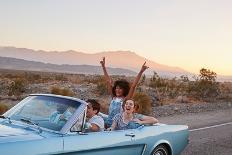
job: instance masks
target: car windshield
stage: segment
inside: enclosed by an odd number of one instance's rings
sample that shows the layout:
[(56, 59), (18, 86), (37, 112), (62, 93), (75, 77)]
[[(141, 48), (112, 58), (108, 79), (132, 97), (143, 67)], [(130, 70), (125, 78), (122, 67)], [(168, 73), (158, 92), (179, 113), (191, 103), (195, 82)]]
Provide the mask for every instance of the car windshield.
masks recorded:
[(64, 125), (74, 113), (81, 103), (77, 101), (70, 99), (53, 96), (44, 96), (40, 95), (42, 96), (30, 96), (26, 98), (23, 100), (13, 108), (6, 113), (4, 115), (12, 120), (16, 120), (19, 121), (33, 125), (37, 125), (41, 127), (57, 131), (60, 131)]

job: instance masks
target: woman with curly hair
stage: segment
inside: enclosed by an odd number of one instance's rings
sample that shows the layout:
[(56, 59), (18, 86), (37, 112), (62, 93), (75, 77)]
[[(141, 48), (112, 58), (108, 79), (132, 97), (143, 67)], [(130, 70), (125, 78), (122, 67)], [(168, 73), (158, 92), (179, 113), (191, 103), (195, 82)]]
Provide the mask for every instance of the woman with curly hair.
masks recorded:
[(106, 127), (110, 127), (112, 124), (112, 120), (116, 114), (120, 113), (123, 111), (122, 106), (124, 100), (130, 99), (132, 98), (135, 91), (137, 85), (144, 71), (150, 67), (146, 66), (146, 62), (145, 61), (140, 70), (140, 71), (136, 77), (130, 87), (129, 82), (123, 79), (124, 80), (118, 80), (113, 83), (112, 80), (108, 74), (105, 65), (105, 57), (102, 57), (104, 58), (100, 61), (104, 74), (107, 84), (108, 91), (109, 91), (112, 98), (111, 102), (110, 103), (108, 117), (104, 117), (104, 122), (105, 120)]

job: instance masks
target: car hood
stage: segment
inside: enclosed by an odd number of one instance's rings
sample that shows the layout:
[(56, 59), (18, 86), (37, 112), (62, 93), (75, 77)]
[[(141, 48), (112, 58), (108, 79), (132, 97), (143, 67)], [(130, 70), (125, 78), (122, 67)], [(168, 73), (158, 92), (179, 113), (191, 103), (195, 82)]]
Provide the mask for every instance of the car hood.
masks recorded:
[(23, 128), (19, 126), (13, 126), (9, 124), (9, 125), (4, 124), (0, 124), (0, 143), (11, 142), (22, 141), (31, 140), (40, 139), (44, 138), (35, 131), (28, 128)]

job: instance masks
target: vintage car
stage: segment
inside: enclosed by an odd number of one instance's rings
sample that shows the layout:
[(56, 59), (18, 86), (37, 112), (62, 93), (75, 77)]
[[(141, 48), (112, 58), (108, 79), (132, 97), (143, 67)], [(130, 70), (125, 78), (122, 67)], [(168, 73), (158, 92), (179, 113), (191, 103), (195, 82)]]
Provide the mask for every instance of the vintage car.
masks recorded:
[[(85, 132), (84, 127), (86, 116), (87, 104), (85, 101), (75, 98), (49, 94), (32, 94), (20, 102), (0, 117), (0, 154), (5, 155), (23, 155), (46, 154), (94, 155), (114, 155), (118, 154), (123, 155), (176, 155), (181, 153), (188, 143), (188, 138), (189, 134), (188, 127), (183, 125), (174, 125), (156, 124), (148, 126), (140, 126), (135, 129), (109, 131), (95, 132)], [(62, 112), (63, 116), (61, 120), (60, 116)]]

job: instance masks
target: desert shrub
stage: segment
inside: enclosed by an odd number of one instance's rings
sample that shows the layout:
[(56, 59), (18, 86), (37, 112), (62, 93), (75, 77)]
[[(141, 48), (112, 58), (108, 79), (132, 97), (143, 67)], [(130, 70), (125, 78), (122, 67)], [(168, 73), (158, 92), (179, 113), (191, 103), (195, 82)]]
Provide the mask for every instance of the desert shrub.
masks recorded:
[(201, 80), (209, 81), (214, 82), (216, 81), (217, 75), (215, 72), (211, 71), (208, 69), (202, 68), (200, 71), (200, 75), (199, 76)]
[(142, 91), (142, 86), (145, 85), (146, 79), (146, 77), (144, 73), (137, 85), (136, 90), (140, 92)]
[(174, 99), (179, 96), (183, 96), (183, 95), (192, 97), (198, 100), (211, 101), (215, 100), (218, 96), (220, 93), (219, 84), (216, 80), (217, 74), (214, 72), (209, 70), (209, 69), (201, 68), (199, 76), (194, 77), (195, 81), (190, 81), (188, 77), (185, 75), (180, 76), (180, 79), (175, 78), (171, 79), (166, 79), (159, 77), (159, 76), (155, 71), (154, 74), (151, 78), (149, 86), (153, 88), (155, 88), (159, 95), (160, 103), (164, 100), (170, 99)]
[(181, 95), (186, 95), (186, 94), (188, 91), (190, 81), (187, 75), (181, 75), (180, 78), (178, 86), (180, 90), (183, 94)]
[(104, 95), (108, 94), (108, 90), (106, 82), (103, 76), (97, 76), (97, 77), (93, 79), (95, 80), (91, 80), (91, 83), (93, 83), (97, 85), (96, 90), (99, 95)]
[(86, 78), (82, 80), (84, 81), (82, 82), (92, 83), (93, 84), (97, 84), (97, 83), (105, 81), (103, 76), (99, 75), (89, 75), (84, 77)]
[(197, 98), (205, 100), (212, 100), (214, 99), (220, 94), (219, 83), (217, 82), (216, 81), (217, 74), (215, 72), (211, 71), (208, 69), (202, 68), (200, 71), (200, 75), (197, 77), (196, 77), (194, 82), (189, 82), (189, 89), (188, 91), (190, 95), (192, 95)]
[(175, 77), (171, 79), (168, 79), (162, 78), (155, 72), (154, 71), (154, 75), (151, 77), (149, 85), (152, 88), (157, 92), (158, 98), (160, 103), (157, 104), (162, 105), (163, 100), (170, 99), (168, 98), (172, 99), (184, 93), (184, 91), (185, 91), (183, 82)]
[(207, 98), (215, 97), (219, 94), (218, 83), (216, 82), (201, 80), (197, 82), (198, 93), (201, 97), (205, 98), (209, 97)]
[(154, 72), (154, 73), (150, 80), (149, 86), (153, 88), (168, 87), (168, 83), (166, 79), (160, 77), (157, 73), (158, 72)]
[(217, 98), (217, 99), (225, 101), (230, 102), (232, 101), (232, 83), (230, 82), (222, 82), (224, 83), (220, 83), (219, 86), (220, 93), (218, 97)]
[(187, 75), (181, 75), (180, 78), (181, 81), (184, 82), (189, 82), (189, 79)]
[(29, 72), (25, 72), (25, 75), (24, 75), (27, 80), (27, 81), (35, 83), (36, 82), (41, 80), (41, 75)]
[(17, 73), (9, 73), (5, 74), (5, 76), (4, 77), (9, 79), (22, 78), (23, 78), (22, 74), (15, 72)]
[(7, 111), (8, 110), (8, 106), (2, 103), (0, 103), (0, 115), (1, 115)]
[(62, 88), (55, 86), (53, 87), (51, 87), (51, 93), (53, 94), (67, 96), (74, 96), (74, 95), (73, 91), (67, 88)]
[[(157, 96), (159, 100), (159, 102), (162, 102), (162, 100), (168, 96), (167, 94), (168, 90), (168, 86), (166, 82), (165, 83), (165, 79), (161, 78), (157, 73), (157, 72), (154, 71), (154, 73), (150, 80), (149, 85), (149, 87), (153, 88), (157, 93)], [(157, 103), (159, 104), (161, 103)]]
[(55, 80), (60, 81), (68, 81), (68, 78), (63, 74), (57, 74), (59, 75), (55, 75)]
[(97, 88), (96, 88), (99, 95), (106, 95), (108, 92), (107, 86), (105, 82), (100, 82), (98, 83), (97, 84)]
[(45, 83), (50, 81), (54, 81), (54, 78), (51, 76), (42, 76), (41, 78), (41, 82)]
[(27, 86), (26, 80), (21, 78), (17, 78), (14, 80), (13, 81), (11, 84), (10, 83), (8, 95), (11, 96), (13, 95), (18, 96), (24, 93), (26, 89), (26, 84)]
[(133, 98), (136, 103), (138, 106), (138, 108), (136, 110), (137, 113), (146, 114), (144, 115), (149, 115), (151, 113), (152, 109), (152, 101), (150, 97), (147, 94), (139, 92), (137, 94), (136, 92)]
[(138, 87), (144, 85), (146, 80), (146, 75), (144, 73), (140, 80), (138, 84)]
[(69, 81), (74, 84), (78, 84), (82, 83), (83, 79), (85, 79), (85, 75), (83, 74), (69, 74), (68, 78), (67, 76), (68, 80)]
[(98, 100), (100, 104), (100, 111), (105, 114), (108, 114), (109, 110), (109, 102), (110, 102), (109, 98), (105, 98), (103, 97)]

